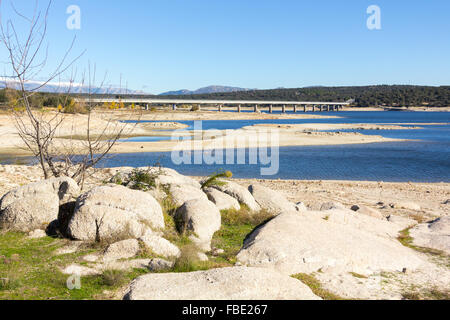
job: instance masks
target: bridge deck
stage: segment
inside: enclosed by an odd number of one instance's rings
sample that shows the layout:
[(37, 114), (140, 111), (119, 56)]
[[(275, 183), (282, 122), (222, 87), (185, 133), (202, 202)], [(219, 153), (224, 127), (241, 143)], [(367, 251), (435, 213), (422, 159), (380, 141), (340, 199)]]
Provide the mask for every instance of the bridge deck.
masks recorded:
[(201, 100), (179, 99), (156, 99), (138, 98), (132, 99), (128, 98), (124, 99), (118, 99), (106, 98), (102, 99), (96, 98), (91, 100), (92, 102), (97, 103), (123, 102), (124, 103), (152, 104), (197, 104), (220, 105), (327, 105), (344, 106), (348, 106), (350, 103), (342, 102), (317, 102), (295, 101), (275, 101), (253, 100)]

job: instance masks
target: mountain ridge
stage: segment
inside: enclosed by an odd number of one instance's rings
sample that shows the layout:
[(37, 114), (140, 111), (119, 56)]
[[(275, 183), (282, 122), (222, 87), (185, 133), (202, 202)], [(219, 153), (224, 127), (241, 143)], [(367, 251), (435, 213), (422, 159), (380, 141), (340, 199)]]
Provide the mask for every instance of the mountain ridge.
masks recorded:
[(226, 93), (235, 92), (250, 91), (255, 90), (257, 89), (252, 89), (236, 87), (226, 86), (214, 85), (210, 85), (212, 86), (203, 87), (196, 90), (192, 90), (184, 89), (174, 91), (170, 91), (159, 94), (160, 96), (177, 95), (191, 95), (200, 94), (221, 93)]

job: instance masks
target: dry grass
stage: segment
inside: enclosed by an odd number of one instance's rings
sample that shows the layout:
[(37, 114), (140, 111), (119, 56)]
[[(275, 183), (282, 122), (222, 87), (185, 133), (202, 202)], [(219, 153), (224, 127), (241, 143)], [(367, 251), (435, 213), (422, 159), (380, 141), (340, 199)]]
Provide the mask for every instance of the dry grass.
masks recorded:
[(222, 223), (229, 225), (252, 225), (257, 226), (261, 224), (265, 223), (269, 221), (273, 218), (273, 215), (268, 212), (264, 210), (257, 212), (253, 212), (245, 205), (241, 205), (240, 210), (221, 210), (222, 218)]
[(299, 274), (293, 275), (292, 277), (299, 280), (310, 288), (314, 294), (320, 297), (325, 300), (348, 300), (350, 299), (345, 299), (323, 288), (320, 282), (316, 279), (314, 275), (313, 275), (301, 273)]
[(104, 285), (112, 287), (118, 287), (124, 284), (127, 279), (125, 275), (125, 272), (120, 270), (105, 270), (102, 274), (102, 280)]
[(437, 288), (428, 289), (424, 289), (420, 290), (415, 288), (410, 288), (410, 289), (403, 292), (402, 296), (404, 300), (412, 300), (416, 301), (425, 300), (450, 300), (450, 291), (448, 290), (441, 290)]

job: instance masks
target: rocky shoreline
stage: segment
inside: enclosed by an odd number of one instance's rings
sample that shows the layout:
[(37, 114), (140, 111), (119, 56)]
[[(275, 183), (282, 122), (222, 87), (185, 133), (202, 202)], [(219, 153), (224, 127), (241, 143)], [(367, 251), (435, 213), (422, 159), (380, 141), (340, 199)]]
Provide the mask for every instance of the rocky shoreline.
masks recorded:
[[(345, 182), (330, 182), (222, 180), (217, 184), (201, 188), (204, 178), (183, 176), (174, 170), (163, 168), (122, 168), (97, 170), (82, 191), (71, 178), (56, 178), (40, 182), (39, 167), (0, 166), (0, 219), (3, 234), (10, 232), (27, 233), (30, 240), (50, 236), (65, 239), (66, 243), (55, 255), (75, 253), (91, 244), (103, 244), (101, 249), (80, 256), (81, 261), (59, 266), (59, 273), (84, 277), (101, 275), (112, 270), (145, 270), (143, 275), (117, 289), (111, 298), (140, 299), (270, 299), (291, 299), (306, 300), (328, 298), (307, 285), (307, 279), (314, 278), (322, 288), (343, 299), (408, 299), (406, 292), (412, 288), (420, 293), (436, 291), (447, 295), (450, 284), (448, 257), (450, 252), (448, 204), (449, 184), (402, 184), (409, 194), (415, 194), (421, 188), (441, 190), (431, 202), (440, 201), (433, 206), (425, 201), (422, 205), (402, 197), (402, 191), (393, 183), (392, 188), (400, 191), (392, 203), (385, 185), (359, 182), (359, 189), (370, 186), (385, 190), (386, 203), (366, 203), (372, 200), (349, 196), (343, 204), (327, 194), (327, 184)], [(239, 230), (249, 224), (255, 226), (244, 230), (234, 252), (228, 247), (233, 235), (229, 230)], [(348, 189), (343, 188), (339, 194), (341, 201)], [(355, 191), (358, 183), (347, 182)], [(299, 192), (285, 192), (288, 187)], [(322, 193), (313, 200), (312, 194)]]

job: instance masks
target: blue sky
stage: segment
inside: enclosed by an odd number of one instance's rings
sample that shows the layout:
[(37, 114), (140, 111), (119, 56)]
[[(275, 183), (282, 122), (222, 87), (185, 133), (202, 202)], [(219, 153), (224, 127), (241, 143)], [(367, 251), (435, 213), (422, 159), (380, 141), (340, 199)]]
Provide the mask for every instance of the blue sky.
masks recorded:
[[(264, 89), (269, 88), (323, 85), (410, 84), (437, 85), (450, 85), (450, 0), (415, 1), (399, 0), (292, 1), (284, 0), (128, 0), (55, 0), (50, 11), (48, 38), (50, 56), (47, 72), (63, 54), (75, 34), (77, 38), (72, 57), (87, 49), (83, 57), (76, 62), (78, 70), (86, 69), (87, 61), (95, 62), (99, 75), (108, 72), (109, 83), (118, 84), (121, 75), (128, 88), (153, 93), (179, 89), (195, 89), (212, 84)], [(366, 28), (367, 7), (374, 4), (381, 8), (382, 29), (370, 31)], [(66, 29), (68, 5), (78, 5), (81, 10), (81, 30)], [(18, 10), (31, 12), (33, 0), (15, 0)], [(3, 0), (2, 21), (13, 16), (8, 0)], [(5, 51), (0, 49), (0, 61), (6, 61)]]

